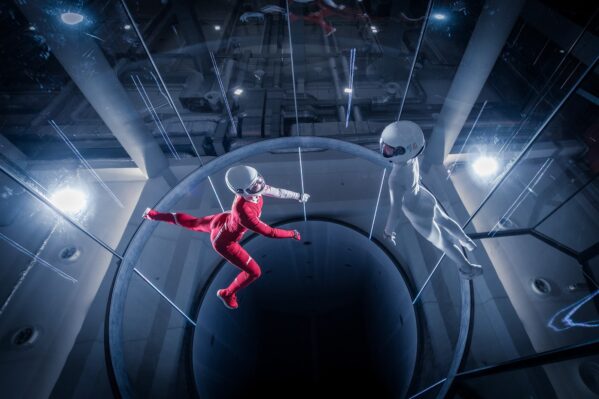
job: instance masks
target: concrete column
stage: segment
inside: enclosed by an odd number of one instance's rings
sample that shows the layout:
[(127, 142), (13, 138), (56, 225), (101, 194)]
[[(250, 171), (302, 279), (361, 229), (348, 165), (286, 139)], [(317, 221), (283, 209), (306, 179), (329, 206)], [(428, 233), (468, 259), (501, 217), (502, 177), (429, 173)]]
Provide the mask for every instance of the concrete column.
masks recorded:
[(126, 92), (113, 69), (92, 37), (86, 34), (89, 22), (85, 20), (76, 25), (68, 25), (62, 22), (60, 15), (51, 1), (30, 1), (18, 3), (21, 10), (28, 20), (33, 24), (43, 36), (53, 55), (57, 58), (76, 85), (139, 168), (147, 177), (158, 176), (168, 165), (166, 158), (151, 134), (146, 128), (141, 117), (132, 104)]
[(480, 15), (444, 103), (438, 121), (434, 128), (425, 158), (427, 164), (441, 164), (451, 150), (487, 79), (516, 21), (525, 1), (521, 0), (487, 0)]

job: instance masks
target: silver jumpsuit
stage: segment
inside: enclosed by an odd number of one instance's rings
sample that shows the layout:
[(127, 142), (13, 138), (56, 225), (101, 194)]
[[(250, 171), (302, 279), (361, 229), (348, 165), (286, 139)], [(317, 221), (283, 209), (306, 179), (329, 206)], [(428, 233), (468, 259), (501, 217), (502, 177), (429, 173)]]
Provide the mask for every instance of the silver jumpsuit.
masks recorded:
[(392, 171), (388, 181), (390, 196), (390, 210), (385, 229), (385, 234), (392, 237), (402, 211), (417, 232), (430, 242), (437, 248), (442, 251), (460, 267), (460, 272), (470, 273), (473, 267), (477, 268), (481, 267), (472, 263), (466, 257), (461, 249), (461, 244), (471, 251), (475, 246), (473, 242), (456, 222), (447, 215), (438, 204), (435, 196), (420, 184), (419, 162), (417, 157), (404, 162), (394, 162)]

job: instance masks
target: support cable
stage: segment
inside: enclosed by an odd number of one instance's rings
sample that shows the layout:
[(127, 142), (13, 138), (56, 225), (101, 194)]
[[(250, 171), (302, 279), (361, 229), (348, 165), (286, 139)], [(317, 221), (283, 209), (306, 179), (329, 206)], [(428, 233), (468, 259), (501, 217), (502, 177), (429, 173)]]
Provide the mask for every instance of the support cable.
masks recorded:
[(348, 104), (346, 112), (345, 127), (347, 128), (349, 124), (349, 120), (350, 116), (352, 100), (353, 96), (353, 89), (354, 73), (355, 63), (356, 49), (352, 48), (350, 51), (349, 71), (348, 94)]
[(224, 104), (226, 108), (230, 121), (233, 130), (237, 135), (237, 125), (233, 117), (229, 102), (227, 96), (217, 63), (214, 55), (211, 50), (209, 53), (213, 67), (221, 92)]
[(373, 218), (369, 235), (369, 240), (373, 239), (372, 238), (373, 231), (378, 210), (380, 200), (382, 192), (382, 190), (387, 168), (383, 169), (383, 174), (382, 174), (380, 186), (374, 212)]
[(432, 7), (433, 0), (429, 0), (426, 13), (423, 20), (417, 45), (414, 56), (412, 62), (406, 85), (405, 84), (404, 94), (401, 101), (400, 109), (398, 114), (397, 121), (399, 121), (401, 117), (405, 102), (406, 97), (407, 97), (416, 62), (420, 51), (421, 45), (423, 41), (425, 31), (428, 24), (429, 19)]
[[(288, 33), (289, 41), (289, 45), (291, 68), (292, 81), (294, 104), (295, 113), (295, 117), (296, 135), (300, 136), (298, 111), (297, 100), (296, 87), (295, 74), (294, 63), (293, 50), (290, 21), (289, 0), (286, 0), (286, 8), (287, 14), (286, 14)], [(302, 163), (302, 158), (301, 147), (298, 147), (298, 158), (299, 160), (302, 196), (303, 197), (305, 193), (304, 188), (303, 168)], [(306, 204), (305, 202), (302, 202), (303, 208), (304, 221), (307, 221)]]
[[(201, 166), (205, 165), (188, 130), (180, 114), (159, 70), (139, 29), (127, 5), (125, 0), (121, 0), (121, 3), (137, 35), (152, 66), (155, 71), (160, 82), (164, 89), (167, 101), (174, 111), (184, 130), (199, 161)], [(211, 178), (209, 176), (208, 180), (222, 211), (224, 212), (224, 208), (213, 183)]]
[(145, 276), (136, 268), (133, 268), (134, 272), (138, 275), (154, 290), (161, 296), (175, 309), (191, 324), (195, 327), (196, 323), (184, 312), (171, 300), (157, 287)]

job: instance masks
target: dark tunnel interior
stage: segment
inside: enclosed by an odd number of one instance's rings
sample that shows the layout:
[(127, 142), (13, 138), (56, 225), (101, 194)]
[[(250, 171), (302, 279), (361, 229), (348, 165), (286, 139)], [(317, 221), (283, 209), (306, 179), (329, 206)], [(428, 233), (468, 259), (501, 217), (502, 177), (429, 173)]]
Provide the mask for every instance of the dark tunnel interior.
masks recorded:
[(232, 312), (224, 310), (215, 295), (216, 290), (229, 283), (237, 271), (228, 264), (221, 268), (208, 290), (200, 309), (198, 323), (193, 344), (194, 371), (199, 394), (202, 398), (248, 396), (267, 398), (321, 396), (351, 396), (365, 391), (382, 398), (404, 396), (415, 366), (417, 346), (416, 320), (405, 281), (397, 267), (378, 246), (356, 231), (340, 225), (321, 221), (311, 221), (301, 227), (306, 233), (303, 243), (256, 238), (244, 245), (262, 266), (262, 278), (239, 296), (240, 308)]

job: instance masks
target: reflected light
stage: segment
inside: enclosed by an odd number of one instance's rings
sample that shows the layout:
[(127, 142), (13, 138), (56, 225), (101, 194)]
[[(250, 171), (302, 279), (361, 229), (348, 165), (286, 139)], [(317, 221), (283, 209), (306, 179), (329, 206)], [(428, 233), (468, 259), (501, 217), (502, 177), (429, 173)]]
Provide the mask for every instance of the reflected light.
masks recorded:
[(239, 88), (236, 88), (233, 93), (235, 94), (233, 95), (239, 96), (243, 93), (243, 89)]
[(473, 171), (478, 175), (483, 177), (490, 176), (496, 174), (498, 167), (498, 163), (496, 159), (492, 157), (486, 156), (481, 156), (476, 159), (472, 165)]
[(61, 20), (66, 24), (70, 25), (74, 25), (78, 24), (82, 22), (84, 18), (84, 16), (78, 13), (70, 12), (66, 12), (61, 14)]
[(66, 188), (60, 189), (53, 193), (50, 199), (53, 204), (62, 211), (66, 213), (73, 214), (77, 214), (85, 208), (87, 204), (87, 200), (86, 196), (83, 192), (76, 189), (70, 188)]
[(549, 321), (548, 326), (555, 331), (563, 331), (573, 327), (594, 328), (599, 327), (599, 320), (575, 321), (573, 318), (575, 314), (579, 311), (581, 307), (587, 303), (592, 301), (594, 297), (599, 294), (599, 290), (597, 290), (592, 293), (584, 297), (578, 301), (558, 311)]
[(432, 16), (435, 19), (440, 21), (443, 20), (447, 19), (447, 16), (445, 14), (441, 13), (433, 13)]
[(378, 28), (375, 26), (371, 26), (371, 29), (372, 33), (378, 33)]
[(215, 25), (214, 28), (214, 30), (219, 31), (220, 31), (221, 27), (220, 25)]
[(129, 24), (125, 24), (123, 28), (126, 30), (129, 30), (133, 27)]
[(352, 89), (350, 88), (346, 88), (348, 87), (344, 88), (344, 93), (350, 94), (351, 92), (352, 94)]

